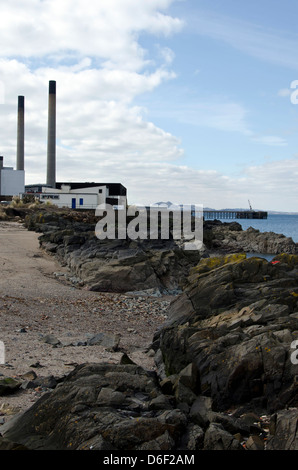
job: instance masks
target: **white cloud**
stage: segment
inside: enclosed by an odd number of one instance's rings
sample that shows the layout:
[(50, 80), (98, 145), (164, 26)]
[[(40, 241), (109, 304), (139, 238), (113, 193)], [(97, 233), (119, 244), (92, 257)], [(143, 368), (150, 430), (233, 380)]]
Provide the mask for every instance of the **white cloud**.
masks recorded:
[(137, 162), (120, 167), (118, 173), (129, 189), (129, 203), (148, 204), (163, 200), (186, 204), (199, 204), (217, 209), (232, 207), (247, 207), (248, 198), (252, 203), (254, 208), (262, 210), (282, 210), (297, 211), (298, 189), (296, 183), (298, 175), (298, 159), (289, 159), (284, 161), (280, 160), (248, 167), (244, 171), (242, 175), (229, 177), (217, 171), (211, 171), (197, 170), (187, 166), (177, 165), (171, 163), (155, 162)]
[(3, 56), (40, 57), (51, 54), (75, 52), (82, 55), (98, 57), (111, 67), (120, 66), (126, 69), (141, 69), (145, 63), (144, 57), (145, 52), (138, 42), (138, 34), (145, 31), (155, 35), (162, 35), (166, 36), (181, 30), (183, 24), (181, 20), (172, 17), (160, 11), (169, 7), (173, 0), (119, 0), (102, 0), (98, 2), (87, 0), (27, 0), (26, 5), (21, 0), (13, 0), (1, 4), (1, 28), (0, 32), (1, 52)]
[(261, 136), (259, 137), (255, 136), (254, 138), (253, 136), (253, 141), (260, 143), (264, 145), (273, 146), (285, 146), (287, 145), (287, 141), (284, 139), (280, 137), (276, 136)]
[(143, 32), (166, 37), (180, 30), (183, 24), (180, 20), (167, 15), (165, 11), (174, 0), (105, 0), (98, 2), (87, 0), (27, 0), (26, 6), (19, 0), (13, 0), (4, 4), (1, 12), (3, 23), (0, 32), (1, 49), (0, 74), (5, 94), (5, 105), (0, 107), (0, 128), (5, 130), (5, 137), (1, 142), (0, 152), (6, 156), (6, 164), (15, 165), (17, 104), (17, 95), (25, 95), (25, 139), (26, 183), (45, 181), (47, 120), (48, 80), (57, 80), (57, 179), (114, 179), (119, 168), (128, 162), (166, 161), (178, 159), (183, 154), (178, 139), (144, 119), (147, 111), (132, 103), (140, 94), (152, 91), (162, 83), (176, 76), (170, 67), (175, 55), (170, 48), (157, 46), (156, 57), (148, 57), (148, 52), (141, 47), (138, 36)]

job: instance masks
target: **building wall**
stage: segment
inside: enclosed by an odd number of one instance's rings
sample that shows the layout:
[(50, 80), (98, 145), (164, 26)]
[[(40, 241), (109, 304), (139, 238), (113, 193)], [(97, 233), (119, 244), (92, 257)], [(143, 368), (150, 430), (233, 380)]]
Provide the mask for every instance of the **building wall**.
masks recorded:
[(15, 170), (8, 168), (2, 168), (0, 171), (0, 194), (3, 196), (17, 196), (25, 192), (25, 172), (22, 170)]
[(67, 207), (79, 209), (96, 209), (98, 202), (98, 198), (97, 194), (93, 194), (61, 193), (43, 193), (40, 197), (40, 202), (50, 202), (60, 207)]
[[(70, 190), (70, 191), (65, 188), (65, 191), (61, 190), (55, 190), (51, 188), (44, 188), (40, 197), (41, 202), (45, 202), (49, 201), (59, 207), (67, 207), (79, 209), (96, 209), (97, 206), (105, 202), (106, 196), (104, 188), (84, 188), (84, 190)], [(98, 191), (104, 189), (100, 192)]]
[(111, 199), (109, 196), (109, 189), (106, 185), (71, 189), (71, 186), (66, 184), (62, 184), (60, 189), (56, 189), (49, 187), (42, 187), (42, 191), (40, 197), (41, 202), (45, 202), (49, 201), (58, 206), (59, 207), (68, 207), (78, 209), (95, 209), (102, 204), (110, 204), (116, 206), (123, 205), (126, 200), (126, 196), (115, 196)]

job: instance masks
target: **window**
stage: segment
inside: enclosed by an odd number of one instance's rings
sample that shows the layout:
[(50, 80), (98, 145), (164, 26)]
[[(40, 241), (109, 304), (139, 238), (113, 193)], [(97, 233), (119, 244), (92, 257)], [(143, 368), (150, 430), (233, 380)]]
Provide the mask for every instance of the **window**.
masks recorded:
[(79, 204), (82, 205), (83, 205), (83, 198), (80, 198), (80, 200)]
[(41, 199), (58, 199), (61, 197), (58, 195), (41, 195)]

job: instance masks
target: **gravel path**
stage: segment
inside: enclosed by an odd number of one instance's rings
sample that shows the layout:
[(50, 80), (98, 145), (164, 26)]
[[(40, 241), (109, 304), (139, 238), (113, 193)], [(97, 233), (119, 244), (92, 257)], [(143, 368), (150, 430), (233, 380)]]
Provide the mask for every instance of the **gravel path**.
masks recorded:
[[(149, 350), (154, 332), (165, 320), (170, 298), (137, 297), (116, 294), (91, 292), (67, 283), (63, 274), (68, 274), (67, 269), (58, 265), (55, 260), (39, 249), (38, 234), (26, 230), (19, 222), (0, 222), (0, 340), (5, 344), (5, 364), (0, 364), (0, 379), (4, 377), (21, 377), (32, 369), (38, 377), (63, 377), (71, 371), (75, 365), (87, 362), (107, 362), (118, 363), (125, 351), (134, 362), (146, 368), (154, 369), (154, 362)], [(27, 408), (45, 392), (41, 389), (20, 390), (16, 393), (0, 397), (0, 419), (5, 420), (16, 412)], [(107, 337), (119, 335), (119, 349), (100, 346), (71, 345), (85, 342), (89, 337), (103, 332)], [(59, 348), (43, 341), (50, 333), (60, 341)]]

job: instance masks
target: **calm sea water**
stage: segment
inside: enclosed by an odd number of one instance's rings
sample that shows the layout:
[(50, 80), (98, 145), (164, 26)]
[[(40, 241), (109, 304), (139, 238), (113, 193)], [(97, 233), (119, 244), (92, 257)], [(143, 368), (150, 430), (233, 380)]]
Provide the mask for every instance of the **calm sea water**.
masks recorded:
[[(244, 219), (235, 219), (242, 227), (244, 231), (245, 230), (250, 227), (260, 230), (260, 232), (273, 232), (278, 234), (282, 234), (288, 237), (291, 237), (295, 243), (298, 243), (298, 215), (276, 214), (268, 214), (268, 218), (263, 220), (253, 219), (248, 220)], [(224, 222), (229, 222), (233, 220), (233, 219), (220, 219)], [(261, 255), (269, 260), (274, 256), (267, 256)], [(248, 257), (252, 254), (247, 254)]]

